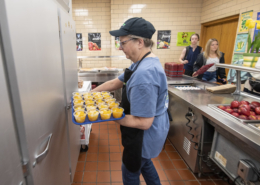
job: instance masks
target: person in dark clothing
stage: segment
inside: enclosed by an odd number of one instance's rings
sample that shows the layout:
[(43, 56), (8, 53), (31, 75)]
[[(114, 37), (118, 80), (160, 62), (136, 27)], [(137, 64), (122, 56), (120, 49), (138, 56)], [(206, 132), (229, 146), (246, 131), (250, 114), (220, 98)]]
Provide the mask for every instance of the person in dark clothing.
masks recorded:
[(195, 72), (200, 69), (203, 65), (206, 65), (214, 63), (214, 64), (221, 63), (225, 63), (224, 57), (224, 53), (221, 52), (220, 53), (217, 39), (212, 38), (211, 40), (210, 38), (206, 45), (206, 51), (200, 54), (199, 55), (195, 63), (194, 64), (193, 68), (194, 74), (193, 72), (193, 77), (197, 77), (202, 80), (212, 82), (216, 82), (218, 77), (224, 82), (226, 82), (226, 78), (225, 69), (223, 68), (217, 68), (216, 65), (214, 65), (207, 70), (204, 74), (200, 75), (195, 75)]
[(191, 43), (191, 45), (184, 48), (180, 56), (179, 61), (180, 62), (185, 65), (184, 66), (185, 71), (184, 73), (185, 75), (192, 76), (193, 72), (193, 67), (194, 63), (196, 60), (198, 55), (203, 51), (202, 47), (201, 47), (197, 45), (199, 40), (199, 35), (197, 34), (193, 34), (190, 39)]

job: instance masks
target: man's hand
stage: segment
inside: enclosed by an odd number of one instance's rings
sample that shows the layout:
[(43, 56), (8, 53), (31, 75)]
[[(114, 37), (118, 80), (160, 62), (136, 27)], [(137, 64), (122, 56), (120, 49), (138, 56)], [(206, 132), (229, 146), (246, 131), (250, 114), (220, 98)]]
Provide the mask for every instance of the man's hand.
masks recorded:
[(195, 71), (192, 75), (192, 77), (197, 77), (198, 75), (198, 73), (197, 75)]
[(187, 64), (188, 62), (188, 60), (184, 60), (183, 62), (182, 60), (182, 64)]

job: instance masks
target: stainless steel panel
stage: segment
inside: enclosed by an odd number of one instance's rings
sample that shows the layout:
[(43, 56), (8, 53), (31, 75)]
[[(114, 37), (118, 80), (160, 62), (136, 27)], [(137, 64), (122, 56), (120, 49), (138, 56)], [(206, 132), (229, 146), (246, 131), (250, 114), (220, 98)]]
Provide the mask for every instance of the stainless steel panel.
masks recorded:
[(81, 72), (79, 73), (78, 74), (79, 79), (83, 80), (83, 81), (100, 82), (104, 82), (117, 78), (121, 74), (123, 74), (119, 72), (117, 73), (92, 73), (84, 72), (86, 73)]
[[(1, 41), (1, 24), (0, 27), (0, 88), (1, 86), (0, 95), (0, 124), (0, 149), (1, 147), (0, 154), (0, 185), (17, 185), (22, 182), (25, 184), (24, 177), (23, 179), (22, 165), (21, 161), (22, 161), (21, 151), (20, 150), (16, 131), (13, 119), (12, 111), (11, 106), (9, 99), (10, 98), (6, 82), (5, 72), (3, 62), (2, 50)], [(1, 2), (0, 5), (1, 7)]]
[(58, 29), (57, 6), (56, 1), (47, 1), (43, 0), (37, 1), (21, 1), (9, 0), (5, 1), (7, 5), (7, 14), (13, 52), (20, 99), (21, 99), (21, 107), (23, 115), (23, 121), (25, 126), (26, 140), (21, 142), (28, 142), (29, 158), (32, 164), (35, 160), (36, 154), (41, 153), (45, 147), (44, 142), (45, 138), (51, 133), (53, 133), (52, 139), (48, 153), (44, 159), (33, 168), (32, 173), (34, 184), (40, 185), (53, 184), (61, 184), (63, 185), (70, 184), (69, 175), (69, 170), (67, 140), (64, 101), (64, 95), (62, 83), (62, 76), (59, 39)]
[(238, 140), (236, 145), (234, 144), (228, 139), (223, 136), (219, 133), (215, 132), (214, 136), (213, 145), (211, 152), (210, 158), (223, 170), (225, 171), (228, 176), (232, 179), (236, 178), (238, 175), (237, 173), (239, 160), (244, 159), (246, 159), (252, 161), (256, 166), (258, 169), (260, 166), (260, 160), (258, 155), (258, 158), (254, 158), (254, 157), (249, 155), (239, 148), (239, 142)]
[[(169, 109), (172, 115), (173, 121), (170, 122), (170, 128), (168, 136), (169, 139), (172, 143), (193, 172), (198, 172), (197, 159), (198, 154), (198, 150), (195, 150), (194, 147), (199, 148), (194, 143), (190, 142), (191, 140), (195, 142), (199, 143), (200, 139), (202, 125), (204, 124), (204, 120), (203, 120), (202, 116), (195, 107), (179, 98), (173, 94), (169, 92)], [(191, 110), (194, 115), (194, 120), (191, 119), (190, 123), (188, 125), (188, 120), (184, 116)], [(190, 129), (189, 130), (189, 125), (192, 129), (190, 132), (191, 134), (188, 133)], [(192, 140), (192, 134), (195, 136)]]
[[(62, 10), (59, 10), (59, 17), (60, 37), (61, 53), (63, 73), (63, 79), (65, 98), (65, 105), (67, 108), (70, 104), (72, 93), (78, 91), (77, 63), (77, 56), (75, 47), (76, 39), (75, 27), (75, 23), (70, 15), (66, 12)], [(76, 169), (80, 148), (80, 133), (79, 131), (80, 127), (72, 123), (71, 113), (70, 110), (66, 110), (67, 123), (68, 131), (68, 135), (69, 141), (68, 139), (69, 151), (70, 160), (71, 178), (71, 183), (73, 179)]]

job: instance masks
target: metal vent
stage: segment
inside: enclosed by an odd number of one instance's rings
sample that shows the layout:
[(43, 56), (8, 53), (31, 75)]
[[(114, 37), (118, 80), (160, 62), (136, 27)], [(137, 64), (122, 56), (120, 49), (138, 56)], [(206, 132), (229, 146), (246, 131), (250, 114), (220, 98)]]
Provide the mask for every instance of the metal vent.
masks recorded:
[(188, 155), (190, 155), (190, 151), (191, 143), (186, 137), (184, 137), (183, 148), (185, 150)]

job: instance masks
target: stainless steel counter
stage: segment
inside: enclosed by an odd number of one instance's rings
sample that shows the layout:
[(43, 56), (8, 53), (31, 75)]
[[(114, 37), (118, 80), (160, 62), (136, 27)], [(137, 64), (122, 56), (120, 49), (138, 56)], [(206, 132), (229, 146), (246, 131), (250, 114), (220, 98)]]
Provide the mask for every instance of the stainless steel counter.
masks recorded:
[(108, 81), (118, 77), (119, 75), (123, 73), (124, 72), (110, 72), (108, 71), (106, 72), (102, 71), (104, 72), (79, 72), (78, 75), (79, 79), (83, 80), (84, 81), (88, 81), (100, 83)]
[[(207, 105), (210, 104), (230, 104), (234, 100), (239, 100), (237, 101), (245, 100), (250, 102), (260, 100), (256, 99), (239, 95), (223, 94), (212, 94), (204, 89), (208, 86), (215, 86), (215, 84), (206, 83), (190, 77), (185, 76), (180, 80), (189, 82), (193, 81), (191, 85), (205, 87), (200, 90), (186, 90), (184, 91), (176, 89), (171, 82), (168, 86), (168, 90), (171, 99), (171, 95), (177, 98), (179, 98), (190, 106), (198, 110), (200, 114), (204, 116), (210, 120), (209, 122), (214, 126), (217, 131), (226, 137), (230, 139), (233, 143), (237, 145), (252, 156), (259, 160), (260, 152), (260, 133), (256, 130), (251, 128), (246, 124), (244, 124), (237, 120), (233, 118), (224, 115), (214, 110)], [(168, 78), (169, 82), (172, 81), (176, 81), (176, 78)], [(172, 115), (173, 117), (178, 115)], [(171, 133), (171, 129), (169, 133)]]

